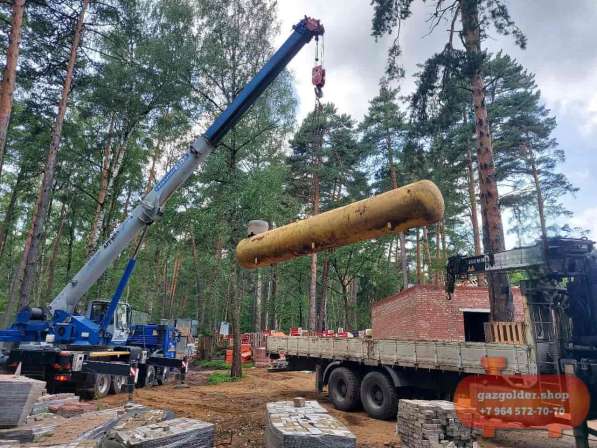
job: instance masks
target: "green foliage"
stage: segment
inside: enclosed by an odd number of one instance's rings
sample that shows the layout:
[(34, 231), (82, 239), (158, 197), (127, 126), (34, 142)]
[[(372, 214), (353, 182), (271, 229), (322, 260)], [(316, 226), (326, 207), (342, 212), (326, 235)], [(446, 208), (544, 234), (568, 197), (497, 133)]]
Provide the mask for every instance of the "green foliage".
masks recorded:
[[(159, 222), (150, 227), (138, 256), (137, 267), (123, 298), (155, 320), (182, 317), (198, 318), (202, 335), (212, 335), (222, 321), (231, 321), (239, 303), (241, 331), (254, 331), (256, 318), (257, 272), (239, 270), (233, 252), (250, 219), (265, 219), (276, 228), (312, 214), (314, 177), (320, 181), (321, 212), (388, 190), (392, 186), (390, 168), (395, 170), (398, 185), (429, 178), (441, 189), (446, 206), (445, 221), (427, 228), (428, 238), (419, 240), (423, 281), (440, 283), (447, 255), (474, 251), (467, 172), (467, 148), (474, 147), (469, 75), (480, 63), (486, 88), (503, 209), (512, 210), (514, 232), (522, 243), (540, 235), (534, 172), (538, 173), (549, 233), (555, 233), (558, 218), (567, 215), (562, 198), (575, 189), (559, 170), (565, 154), (552, 136), (556, 118), (544, 107), (533, 75), (505, 54), (480, 54), (473, 60), (455, 41), (421, 65), (416, 92), (409, 98), (401, 97), (399, 89), (385, 78), (361, 123), (328, 102), (297, 124), (293, 76), (285, 70), (185, 185), (169, 201)], [(55, 182), (32, 304), (47, 305), (81, 267), (93, 249), (107, 238), (147, 192), (271, 56), (279, 29), (274, 0), (107, 0), (91, 4), (64, 129)], [(0, 311), (8, 297), (29, 227), (52, 125), (79, 0), (28, 2), (15, 98), (0, 189)], [(396, 235), (319, 253), (317, 293), (325, 298), (325, 326), (361, 329), (370, 326), (370, 305), (404, 287)], [(271, 329), (307, 328), (310, 260), (304, 257), (261, 270), (262, 320)], [(374, 0), (373, 36), (395, 35), (400, 22), (410, 16), (413, 0)], [(501, 0), (476, 0), (484, 39), (491, 28), (524, 42)], [(86, 300), (111, 296), (131, 252), (126, 251), (87, 294)], [(405, 235), (410, 284), (415, 282), (416, 233)], [(400, 76), (397, 39), (388, 56), (388, 79)], [(458, 11), (438, 0), (432, 23)], [(0, 19), (0, 53), (6, 49), (7, 22)], [(201, 368), (228, 369), (222, 361), (200, 363)], [(101, 178), (106, 173), (106, 196), (100, 204)], [(8, 18), (9, 4), (0, 2), (0, 18)], [(225, 373), (216, 373), (211, 382), (232, 380)]]
[(224, 383), (229, 382), (235, 382), (241, 380), (241, 378), (235, 377), (230, 376), (230, 373), (215, 372), (209, 375), (207, 380), (209, 385), (215, 385)]
[(193, 361), (193, 365), (209, 370), (226, 370), (230, 369), (230, 365), (223, 360), (215, 359), (213, 360), (197, 360)]

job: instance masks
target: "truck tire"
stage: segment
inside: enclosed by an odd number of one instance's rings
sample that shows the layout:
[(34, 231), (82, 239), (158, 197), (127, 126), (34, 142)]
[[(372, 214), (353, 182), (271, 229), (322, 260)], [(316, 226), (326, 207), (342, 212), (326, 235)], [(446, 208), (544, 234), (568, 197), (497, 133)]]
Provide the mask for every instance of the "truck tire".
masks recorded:
[(361, 404), (360, 395), (360, 375), (345, 367), (338, 367), (333, 370), (330, 376), (328, 384), (328, 394), (331, 401), (334, 405), (336, 409), (344, 411), (351, 411), (359, 408)]
[(160, 372), (159, 370), (157, 373), (157, 381), (158, 385), (162, 385), (166, 383), (168, 379), (169, 375), (169, 368), (167, 367), (162, 367)]
[(372, 371), (365, 376), (362, 382), (360, 392), (363, 407), (369, 416), (376, 419), (386, 420), (395, 419), (397, 414), (398, 398), (396, 389), (388, 376), (379, 371)]
[(111, 381), (110, 393), (113, 394), (117, 394), (121, 393), (123, 388), (128, 382), (128, 377), (122, 376), (112, 376)]
[(109, 394), (111, 387), (111, 376), (107, 374), (95, 374), (95, 381), (94, 388), (93, 392), (94, 398), (98, 399), (103, 398)]

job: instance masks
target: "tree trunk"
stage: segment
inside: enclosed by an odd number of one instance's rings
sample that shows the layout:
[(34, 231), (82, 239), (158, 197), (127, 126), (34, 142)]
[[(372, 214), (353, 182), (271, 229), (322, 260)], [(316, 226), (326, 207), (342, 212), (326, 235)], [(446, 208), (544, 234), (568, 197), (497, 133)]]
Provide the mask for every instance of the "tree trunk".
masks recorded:
[(542, 238), (545, 245), (547, 241), (547, 232), (545, 215), (544, 200), (539, 174), (539, 171), (536, 165), (536, 161), (533, 153), (531, 148), (530, 148), (525, 144), (523, 148), (526, 155), (531, 168), (532, 175), (535, 187), (536, 193), (537, 204), (541, 230)]
[(172, 275), (171, 286), (169, 296), (169, 318), (174, 320), (175, 316), (175, 307), (174, 305), (179, 273), (181, 266), (181, 261), (179, 257), (175, 256), (174, 266)]
[[(432, 260), (430, 248), (429, 234), (427, 225), (423, 227), (423, 231), (424, 245), (425, 255), (427, 258), (427, 263), (428, 267), (427, 271), (428, 275), (427, 276), (429, 281), (431, 280), (433, 271)], [(427, 283), (427, 281), (424, 282)]]
[(105, 201), (108, 190), (108, 184), (110, 176), (110, 166), (112, 139), (114, 120), (114, 116), (111, 117), (109, 128), (107, 141), (104, 147), (101, 173), (100, 178), (100, 185), (97, 200), (97, 204), (94, 217), (92, 221), (92, 226), (89, 233), (87, 248), (87, 255), (88, 255), (95, 251), (99, 237), (101, 225), (103, 220), (103, 212), (105, 204)]
[(45, 299), (48, 303), (52, 298), (52, 292), (54, 280), (54, 275), (56, 263), (60, 246), (60, 244), (67, 215), (67, 207), (64, 201), (61, 208), (57, 233), (52, 244), (52, 249), (50, 258), (48, 262), (47, 273), (47, 280), (45, 294)]
[[(440, 240), (442, 223), (440, 222), (436, 224), (436, 242), (435, 240), (436, 247), (435, 254), (436, 266), (438, 267), (442, 265), (440, 262), (441, 258)], [(434, 272), (434, 277), (433, 281), (435, 286), (439, 286), (441, 273), (441, 270), (436, 269)]]
[(477, 205), (473, 160), (471, 147), (467, 145), (467, 164), (466, 168), (467, 172), (467, 181), (471, 222), (473, 233), (475, 255), (481, 255), (482, 251), (481, 246), (480, 229), (479, 229)]
[[(313, 253), (311, 256), (311, 269), (310, 267), (311, 276), (309, 294), (309, 303), (308, 330), (315, 331), (317, 327), (317, 308), (318, 310), (317, 301), (317, 253)], [(313, 190), (312, 197), (312, 216), (319, 214), (320, 204), (320, 181), (319, 176), (316, 172), (313, 176), (312, 185)], [(318, 169), (319, 163), (317, 163), (316, 169)]]
[(416, 233), (416, 285), (421, 284), (421, 270), (420, 237), (420, 230), (417, 226)]
[(272, 265), (271, 270), (271, 291), (269, 305), (269, 329), (273, 329), (277, 330), (277, 273), (277, 269), (276, 265)]
[[(477, 157), (479, 176), (483, 237), (483, 245), (486, 252), (493, 253), (499, 252), (505, 249), (504, 233), (500, 210), (492, 144), (485, 101), (485, 92), (483, 79), (481, 73), (481, 55), (479, 15), (476, 1), (466, 0), (459, 0), (462, 20), (464, 40), (467, 54), (473, 65), (471, 72), (471, 83), (474, 109), (476, 121), (475, 126), (477, 141)], [(488, 272), (487, 277), (490, 297), (491, 319), (495, 321), (513, 321), (513, 300), (506, 274), (493, 272)]]
[(202, 296), (201, 286), (201, 282), (199, 264), (196, 242), (192, 229), (190, 233), (191, 234), (192, 254), (195, 273), (196, 299), (196, 318), (201, 329), (203, 326), (204, 321), (205, 303), (204, 305), (205, 300)]
[(145, 194), (149, 193), (152, 189), (155, 181), (156, 175), (156, 166), (161, 153), (159, 145), (153, 150), (151, 165), (150, 169), (147, 183), (145, 188), (144, 193)]
[(26, 0), (14, 0), (12, 7), (11, 29), (9, 34), (8, 47), (6, 57), (6, 63), (1, 84), (0, 99), (0, 179), (2, 173), (8, 128), (12, 109), (13, 95), (16, 84), (16, 73), (20, 47), (23, 17)]
[(255, 331), (259, 333), (263, 329), (262, 326), (262, 277), (261, 270), (257, 268), (256, 277), (255, 305)]
[(233, 289), (232, 298), (232, 311), (231, 316), (233, 336), (233, 358), (230, 376), (236, 378), (242, 378), (241, 346), (240, 318), (241, 312), (241, 303), (242, 301), (240, 296), (239, 283), (240, 280), (239, 275), (238, 268), (235, 263), (232, 268), (231, 279)]
[(167, 255), (164, 261), (164, 265), (162, 271), (162, 292), (161, 297), (162, 295), (161, 306), (161, 312), (160, 317), (165, 319), (166, 315), (166, 302), (168, 298), (168, 293), (169, 289), (168, 284), (168, 259)]
[(85, 16), (90, 0), (83, 0), (82, 7), (76, 25), (60, 103), (58, 107), (58, 113), (52, 131), (50, 148), (44, 174), (40, 188), (31, 226), (23, 254), (20, 268), (23, 273), (20, 281), (15, 289), (15, 296), (11, 297), (11, 302), (19, 302), (20, 306), (26, 306), (29, 302), (38, 260), (40, 246), (44, 237), (44, 226), (51, 195), (58, 153), (60, 146), (63, 125), (73, 80), (73, 75), (77, 57), (77, 53), (83, 29)]
[(358, 285), (358, 278), (351, 278), (349, 285), (350, 296), (350, 305), (351, 317), (349, 325), (349, 330), (353, 331), (358, 329), (357, 303)]
[(13, 224), (15, 218), (16, 204), (21, 184), (24, 178), (24, 169), (20, 168), (16, 181), (11, 193), (4, 220), (0, 226), (0, 258), (3, 255), (7, 239)]
[[(401, 232), (399, 236), (400, 244), (400, 257), (402, 276), (403, 284), (402, 289), (406, 289), (408, 286), (408, 262), (406, 252), (406, 240), (405, 233)], [(393, 149), (389, 137), (387, 137), (386, 140), (388, 164), (391, 183), (393, 189), (398, 188), (397, 175), (396, 169), (394, 164), (393, 155)]]
[(327, 302), (328, 298), (329, 276), (329, 254), (326, 254), (322, 266), (320, 298), (318, 302), (317, 331), (322, 331), (326, 329), (327, 321)]
[(349, 317), (350, 313), (349, 308), (349, 298), (347, 285), (344, 280), (340, 281), (342, 292), (342, 296), (344, 308), (343, 313), (343, 327), (345, 331), (348, 328), (349, 324)]

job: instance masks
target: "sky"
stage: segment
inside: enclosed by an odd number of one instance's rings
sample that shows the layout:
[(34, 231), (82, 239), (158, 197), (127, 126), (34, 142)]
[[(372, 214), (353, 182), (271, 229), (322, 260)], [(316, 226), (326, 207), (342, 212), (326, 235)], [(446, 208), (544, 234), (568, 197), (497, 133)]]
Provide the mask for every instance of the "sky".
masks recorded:
[[(575, 213), (569, 224), (591, 230), (592, 239), (597, 239), (597, 47), (597, 2), (593, 0), (511, 0), (508, 5), (512, 17), (527, 36), (528, 42), (525, 51), (516, 47), (512, 38), (493, 33), (483, 45), (492, 52), (501, 50), (514, 57), (530, 71), (534, 73), (544, 101), (559, 123), (553, 135), (568, 158), (560, 168), (581, 191), (565, 199), (567, 208)], [(276, 44), (281, 44), (290, 33), (293, 25), (306, 15), (320, 19), (325, 28), (324, 45), (324, 64), (326, 71), (325, 101), (334, 102), (339, 110), (350, 114), (359, 121), (367, 111), (369, 100), (377, 94), (379, 79), (383, 76), (389, 37), (376, 42), (371, 35), (372, 8), (369, 0), (277, 0), (281, 32)], [(403, 53), (401, 60), (407, 75), (401, 86), (403, 93), (410, 93), (414, 87), (413, 74), (417, 72), (417, 66), (443, 47), (447, 38), (447, 24), (438, 26), (431, 34), (427, 20), (432, 9), (431, 1), (424, 3), (419, 0), (416, 4), (412, 17), (403, 25), (400, 40)], [(311, 44), (300, 52), (288, 66), (295, 76), (295, 86), (299, 101), (298, 122), (313, 108), (314, 96), (310, 78), (314, 60), (315, 46)], [(510, 248), (514, 242), (507, 241)]]

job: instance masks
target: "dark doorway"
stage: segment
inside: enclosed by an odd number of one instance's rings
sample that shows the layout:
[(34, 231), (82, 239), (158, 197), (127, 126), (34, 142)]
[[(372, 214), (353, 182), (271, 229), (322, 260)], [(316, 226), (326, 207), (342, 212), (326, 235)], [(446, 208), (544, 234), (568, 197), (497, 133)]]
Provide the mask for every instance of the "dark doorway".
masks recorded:
[(465, 341), (470, 342), (485, 342), (485, 337), (484, 324), (489, 321), (489, 312), (465, 311), (463, 312), (464, 324)]

